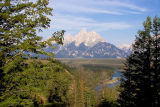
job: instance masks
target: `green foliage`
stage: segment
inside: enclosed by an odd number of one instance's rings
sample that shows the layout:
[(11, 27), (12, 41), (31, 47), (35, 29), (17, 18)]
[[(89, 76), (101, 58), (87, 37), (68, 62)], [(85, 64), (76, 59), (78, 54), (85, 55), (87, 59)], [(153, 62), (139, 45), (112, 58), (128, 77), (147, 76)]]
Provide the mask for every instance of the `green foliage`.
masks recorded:
[(9, 72), (6, 70), (10, 70), (15, 69), (16, 65), (17, 62), (23, 63), (23, 61), (22, 60), (18, 60), (18, 58), (29, 58), (31, 53), (38, 54), (45, 54), (51, 57), (51, 59), (54, 55), (52, 53), (48, 53), (43, 50), (47, 45), (51, 46), (51, 42), (54, 41), (58, 43), (59, 44), (63, 44), (62, 39), (63, 41), (63, 36), (65, 31), (63, 30), (59, 32), (55, 32), (51, 38), (45, 41), (42, 41), (42, 37), (38, 36), (37, 37), (37, 32), (42, 31), (42, 29), (50, 27), (50, 21), (51, 21), (48, 16), (53, 14), (52, 13), (52, 8), (48, 7), (49, 1), (50, 0), (35, 0), (34, 2), (31, 0), (1, 0), (0, 15), (0, 60), (1, 64), (0, 67), (1, 71), (0, 74), (2, 77), (4, 72)]
[(41, 105), (47, 105), (47, 103), (50, 103), (54, 105), (55, 103), (64, 104), (69, 104), (69, 88), (72, 80), (70, 75), (66, 73), (64, 67), (61, 65), (63, 64), (59, 65), (57, 63), (53, 63), (49, 62), (45, 64), (44, 64), (41, 62), (35, 61), (30, 62), (32, 63), (27, 64), (25, 68), (23, 68), (23, 72), (12, 73), (11, 75), (7, 75), (6, 79), (4, 80), (4, 84), (5, 82), (7, 86), (5, 90), (2, 94), (0, 98), (1, 100), (0, 106), (4, 106), (8, 105), (13, 106), (22, 106)]
[[(80, 78), (76, 78), (76, 91), (75, 95), (76, 93), (75, 102), (74, 106), (79, 107), (85, 106), (88, 107), (95, 107), (96, 105), (96, 95), (95, 90), (89, 88), (84, 85), (85, 86), (81, 87), (81, 79)], [(83, 92), (82, 94), (82, 90), (83, 88)], [(84, 98), (82, 98), (83, 95)]]
[[(71, 81), (71, 78), (69, 78), (68, 74), (64, 72), (65, 67), (61, 64), (54, 61), (54, 56), (52, 53), (48, 53), (43, 50), (46, 46), (51, 46), (53, 41), (59, 44), (63, 44), (63, 36), (65, 31), (63, 29), (62, 31), (53, 33), (52, 37), (45, 41), (42, 41), (42, 37), (37, 35), (37, 33), (49, 27), (50, 27), (50, 21), (49, 16), (52, 15), (52, 8), (48, 7), (49, 0), (1, 0), (0, 3), (0, 106), (30, 106), (47, 105), (50, 94), (50, 90), (54, 88), (60, 89), (65, 88), (60, 92), (64, 92), (67, 94), (60, 95), (58, 97), (63, 99), (60, 103), (64, 102), (68, 99), (68, 95), (69, 85)], [(50, 60), (45, 64), (39, 61), (33, 61), (34, 57), (29, 54), (36, 54), (37, 57), (39, 53), (49, 56)], [(63, 79), (59, 79), (56, 83), (57, 78), (65, 78), (65, 83)], [(61, 83), (61, 85), (56, 85)]]
[(37, 37), (36, 31), (38, 30), (42, 30), (42, 28), (48, 28), (50, 23), (50, 19), (45, 15), (52, 15), (52, 8), (47, 7), (47, 6), (49, 2), (48, 0), (37, 0), (34, 2), (32, 2), (28, 0), (22, 0), (24, 1), (18, 0), (17, 1), (11, 0), (2, 0), (1, 3), (0, 18), (1, 16), (0, 22), (1, 28), (0, 26), (1, 31), (0, 33), (1, 37), (0, 40), (1, 52), (8, 58), (4, 61), (7, 63), (8, 61), (7, 59), (14, 59), (14, 56), (15, 58), (18, 53), (18, 55), (22, 55), (24, 51), (27, 52), (39, 53), (40, 52), (39, 50), (43, 47), (40, 42), (42, 38), (38, 36)]
[(96, 105), (96, 99), (95, 90), (92, 90), (86, 87), (84, 90), (85, 106), (88, 107), (95, 107)]
[(49, 100), (50, 103), (53, 103), (53, 105), (61, 106), (65, 106), (69, 105), (69, 96), (70, 94), (68, 93), (70, 89), (69, 88), (71, 82), (71, 78), (70, 75), (66, 75), (66, 73), (56, 72), (54, 75), (54, 79), (52, 85), (53, 83), (53, 86), (50, 91)]
[[(73, 98), (71, 107), (72, 106), (77, 107), (81, 107), (86, 106), (86, 107), (105, 106), (103, 107), (110, 106), (114, 107), (117, 105), (116, 101), (119, 93), (117, 87), (115, 88), (109, 88), (101, 89), (106, 91), (104, 91), (104, 95), (101, 94), (102, 91), (98, 92), (96, 92), (95, 87), (98, 85), (103, 84), (104, 81), (108, 81), (111, 77), (113, 73), (113, 70), (121, 69), (123, 67), (123, 63), (121, 63), (125, 60), (121, 59), (122, 60), (118, 59), (58, 59), (61, 61), (71, 66), (74, 71), (72, 73), (75, 83), (73, 86), (73, 93), (72, 98)], [(83, 82), (83, 88), (82, 85), (82, 80)], [(104, 105), (107, 103), (108, 105)], [(111, 61), (112, 63), (112, 64), (110, 63)], [(106, 97), (101, 97), (104, 96)], [(105, 104), (103, 104), (104, 102)]]
[(160, 31), (160, 18), (156, 17), (154, 18), (152, 22), (150, 17), (147, 17), (146, 21), (143, 23), (144, 29), (138, 32), (138, 36), (137, 36), (134, 44), (133, 45), (133, 50), (132, 54), (128, 57), (126, 61), (125, 66), (124, 78), (122, 78), (119, 101), (121, 107), (138, 107), (145, 106), (154, 107), (158, 107), (160, 104), (160, 95), (159, 97), (160, 88), (158, 84), (160, 84), (160, 77), (159, 79), (160, 73), (160, 63), (159, 65), (160, 59), (160, 37), (158, 36)]
[(98, 107), (117, 107), (117, 100), (119, 93), (118, 91), (119, 87), (120, 86), (115, 86), (117, 87), (113, 87), (104, 89), (101, 91), (99, 96), (101, 97), (99, 99), (100, 101), (98, 105)]

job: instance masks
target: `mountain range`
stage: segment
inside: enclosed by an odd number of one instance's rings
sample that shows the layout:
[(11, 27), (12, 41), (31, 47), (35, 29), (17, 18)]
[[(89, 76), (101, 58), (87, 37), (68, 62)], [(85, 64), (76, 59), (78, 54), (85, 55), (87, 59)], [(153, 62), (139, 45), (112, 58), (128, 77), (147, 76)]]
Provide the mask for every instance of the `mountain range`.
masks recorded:
[(72, 36), (69, 34), (64, 37), (64, 43), (65, 44), (61, 45), (54, 44), (52, 45), (56, 47), (56, 49), (52, 49), (51, 47), (47, 47), (45, 50), (48, 52), (52, 52), (54, 53), (56, 58), (123, 58), (129, 55), (131, 51), (130, 47), (128, 45), (120, 46), (122, 47), (117, 47), (114, 45), (105, 41), (100, 34), (99, 34), (94, 31), (88, 32), (84, 29), (82, 29), (79, 33), (74, 36)]

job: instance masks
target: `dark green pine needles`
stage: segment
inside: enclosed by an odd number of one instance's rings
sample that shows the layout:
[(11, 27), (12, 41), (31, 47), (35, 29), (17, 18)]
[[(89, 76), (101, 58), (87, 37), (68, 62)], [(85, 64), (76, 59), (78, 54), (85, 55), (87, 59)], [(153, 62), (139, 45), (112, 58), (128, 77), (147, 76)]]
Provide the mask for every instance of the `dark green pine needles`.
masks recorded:
[(126, 61), (125, 66), (124, 78), (122, 79), (120, 87), (120, 91), (119, 102), (121, 107), (159, 107), (160, 103), (160, 54), (160, 38), (159, 34), (160, 32), (160, 18), (156, 17), (155, 16), (152, 23), (150, 16), (146, 18), (148, 19), (143, 23), (144, 29), (139, 31), (134, 44), (133, 45), (133, 51)]

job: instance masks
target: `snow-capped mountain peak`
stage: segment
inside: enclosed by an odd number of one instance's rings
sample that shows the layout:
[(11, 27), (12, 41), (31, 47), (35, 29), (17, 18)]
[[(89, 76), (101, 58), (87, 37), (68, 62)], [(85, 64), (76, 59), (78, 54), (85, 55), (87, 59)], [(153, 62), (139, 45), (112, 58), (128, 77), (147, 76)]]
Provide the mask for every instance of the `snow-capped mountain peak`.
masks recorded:
[(68, 44), (73, 42), (74, 41), (74, 37), (72, 36), (70, 35), (72, 34), (67, 34), (64, 38), (64, 44)]
[[(99, 34), (94, 31), (87, 32), (86, 29), (82, 29), (79, 33), (74, 36), (73, 36), (69, 34), (65, 35), (64, 40), (64, 45), (53, 44), (56, 48), (54, 51), (51, 47), (47, 47), (46, 50), (48, 52), (52, 52), (54, 53), (56, 58), (123, 58), (130, 54), (132, 50), (128, 49), (130, 46), (125, 44), (121, 45), (119, 48), (112, 44), (105, 42), (105, 41)], [(128, 50), (123, 49), (121, 49), (125, 47)]]
[(98, 43), (99, 42), (105, 42), (105, 40), (100, 36), (102, 35), (100, 35), (94, 31), (88, 32), (87, 33), (86, 29), (82, 29), (78, 34), (74, 36), (68, 35), (65, 36), (64, 40), (64, 44), (67, 43), (75, 42), (75, 45), (78, 46), (82, 43), (84, 43), (85, 46), (91, 47)]

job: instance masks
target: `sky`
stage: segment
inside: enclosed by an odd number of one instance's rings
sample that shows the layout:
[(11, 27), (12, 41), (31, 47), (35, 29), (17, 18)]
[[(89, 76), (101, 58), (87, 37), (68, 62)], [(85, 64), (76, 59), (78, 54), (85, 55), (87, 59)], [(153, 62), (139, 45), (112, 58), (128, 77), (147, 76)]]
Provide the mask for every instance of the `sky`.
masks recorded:
[(53, 8), (53, 16), (50, 16), (51, 20), (51, 24), (50, 28), (39, 34), (43, 36), (44, 40), (45, 39), (49, 37), (56, 31), (64, 30), (67, 32), (64, 34), (70, 34), (73, 36), (79, 32), (84, 28), (88, 31), (95, 31), (101, 35), (106, 41), (107, 42), (111, 43), (117, 46), (124, 44), (128, 44), (130, 45), (133, 43), (138, 30), (143, 29), (142, 23), (145, 21), (146, 17), (149, 16), (153, 18), (155, 15), (159, 17), (160, 17), (160, 0), (50, 0), (50, 2), (49, 6)]

